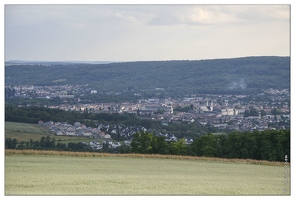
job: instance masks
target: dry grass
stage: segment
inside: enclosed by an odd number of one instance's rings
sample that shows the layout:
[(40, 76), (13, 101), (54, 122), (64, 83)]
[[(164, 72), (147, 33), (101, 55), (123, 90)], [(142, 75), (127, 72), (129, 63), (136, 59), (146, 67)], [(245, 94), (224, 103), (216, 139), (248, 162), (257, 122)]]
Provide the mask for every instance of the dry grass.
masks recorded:
[[(286, 166), (285, 162), (274, 162), (262, 160), (244, 159), (227, 159), (223, 158), (205, 157), (187, 156), (171, 155), (149, 154), (112, 154), (108, 153), (86, 152), (79, 152), (59, 151), (55, 151), (33, 150), (5, 150), (5, 154), (8, 155), (20, 154), (23, 155), (51, 155), (64, 156), (85, 157), (118, 157), (139, 158), (145, 158), (166, 159), (188, 160), (193, 160), (221, 162), (230, 162), (234, 163), (253, 164), (260, 165), (279, 166)], [(288, 167), (290, 163), (287, 163)]]

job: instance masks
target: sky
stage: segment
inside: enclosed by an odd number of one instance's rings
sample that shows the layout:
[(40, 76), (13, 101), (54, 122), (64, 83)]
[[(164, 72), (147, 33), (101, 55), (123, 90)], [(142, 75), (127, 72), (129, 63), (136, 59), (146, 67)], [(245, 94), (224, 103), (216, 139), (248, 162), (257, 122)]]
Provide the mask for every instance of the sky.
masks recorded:
[(192, 60), (254, 56), (290, 56), (290, 5), (282, 4), (268, 5), (246, 4), (214, 5), (195, 4), (185, 5), (179, 4), (175, 5), (169, 4), (154, 5), (149, 4), (141, 5), (128, 4), (90, 5), (84, 4), (74, 5), (64, 4), (60, 5), (52, 4), (45, 5), (15, 4), (5, 4), (4, 9), (4, 19), (5, 61), (12, 60), (64, 61), (136, 61), (159, 60)]

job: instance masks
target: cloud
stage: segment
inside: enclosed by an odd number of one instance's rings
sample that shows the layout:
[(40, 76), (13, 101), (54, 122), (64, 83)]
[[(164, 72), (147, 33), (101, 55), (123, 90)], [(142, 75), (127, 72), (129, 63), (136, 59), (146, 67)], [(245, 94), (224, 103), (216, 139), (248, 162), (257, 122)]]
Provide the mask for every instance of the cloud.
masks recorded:
[(243, 6), (239, 6), (235, 13), (238, 19), (242, 20), (257, 21), (275, 21), (280, 20), (289, 21), (290, 17), (290, 6), (288, 5), (247, 5)]
[(98, 23), (104, 21), (109, 21), (112, 23), (130, 23), (135, 26), (142, 25), (210, 25), (223, 24), (255, 22), (270, 20), (281, 20), (290, 22), (290, 5), (5, 5), (5, 15), (17, 26), (26, 25), (34, 23), (42, 23), (50, 21), (54, 21), (57, 23), (63, 23), (63, 25), (76, 26), (81, 27), (81, 24), (85, 25), (91, 23)]
[(220, 7), (214, 6), (208, 6), (210, 7), (205, 6), (201, 6), (199, 7), (195, 7), (189, 10), (191, 11), (187, 12), (188, 14), (181, 16), (182, 20), (183, 21), (187, 23), (194, 24), (212, 24), (225, 23), (229, 23), (236, 22), (237, 20), (233, 14), (229, 12), (230, 13), (222, 12), (220, 9)]
[(175, 7), (171, 6), (163, 7), (161, 8), (161, 12), (154, 12), (155, 17), (147, 24), (152, 25), (175, 25), (179, 24), (194, 25), (215, 25), (222, 24), (224, 25), (229, 24), (248, 23), (268, 21), (272, 20), (273, 21), (281, 20), (289, 22), (290, 16), (290, 5), (190, 5), (189, 7), (188, 5)]
[(119, 11), (112, 14), (112, 15), (123, 21), (131, 23), (132, 25), (136, 25), (136, 26), (140, 25), (144, 25), (153, 18), (152, 14), (145, 13), (133, 12), (129, 12), (131, 13)]

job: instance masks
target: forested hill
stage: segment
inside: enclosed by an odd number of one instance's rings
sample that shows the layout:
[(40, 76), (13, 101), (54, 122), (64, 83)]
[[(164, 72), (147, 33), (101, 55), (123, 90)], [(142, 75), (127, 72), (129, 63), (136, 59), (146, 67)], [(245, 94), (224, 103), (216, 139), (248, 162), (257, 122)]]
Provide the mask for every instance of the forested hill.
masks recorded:
[(49, 65), (39, 64), (29, 65), (25, 64), (9, 65), (5, 65), (5, 85), (22, 85), (26, 84), (35, 85), (55, 85), (66, 84), (83, 85), (87, 84), (94, 89), (101, 91), (126, 91), (130, 90), (139, 91), (151, 91), (157, 88), (163, 88), (156, 91), (163, 91), (167, 94), (176, 94), (180, 95), (187, 94), (204, 93), (229, 94), (233, 93), (238, 94), (246, 94), (259, 92), (263, 89), (272, 88), (277, 89), (290, 88), (290, 57), (285, 57), (266, 56), (262, 57), (250, 57), (226, 59), (220, 59), (189, 61), (154, 61), (132, 62), (101, 64), (87, 64), (83, 63), (69, 64), (53, 64)]

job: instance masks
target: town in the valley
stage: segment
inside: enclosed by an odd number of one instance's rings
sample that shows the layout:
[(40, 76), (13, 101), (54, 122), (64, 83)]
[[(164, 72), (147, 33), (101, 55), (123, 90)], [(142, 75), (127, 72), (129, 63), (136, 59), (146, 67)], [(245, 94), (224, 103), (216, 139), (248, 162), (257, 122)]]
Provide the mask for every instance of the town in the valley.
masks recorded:
[[(19, 98), (36, 99), (45, 99), (50, 100), (55, 98), (59, 98), (63, 101), (56, 105), (42, 105), (49, 108), (56, 108), (68, 111), (74, 111), (100, 113), (132, 113), (141, 118), (161, 121), (162, 125), (167, 125), (170, 123), (180, 124), (181, 123), (198, 123), (199, 125), (215, 127), (221, 132), (224, 130), (249, 131), (277, 130), (290, 128), (290, 93), (289, 89), (278, 90), (270, 88), (255, 95), (233, 95), (200, 94), (188, 95), (182, 98), (174, 99), (169, 97), (161, 98), (138, 98), (138, 102), (125, 102), (121, 103), (113, 102), (89, 102), (81, 101), (81, 97), (88, 95), (99, 95), (99, 91), (85, 86), (70, 85), (48, 86), (5, 86), (5, 97), (11, 99)], [(47, 127), (57, 135), (86, 136), (84, 137), (103, 138), (107, 140), (112, 140), (110, 133), (129, 136), (139, 131), (146, 131), (145, 127), (136, 128), (119, 125), (111, 130), (109, 124), (98, 124), (97, 127), (88, 127), (78, 122), (74, 124), (70, 124), (63, 122), (44, 122), (40, 120), (38, 123)], [(171, 134), (165, 134), (167, 140), (175, 140), (180, 139)], [(93, 148), (101, 148), (99, 145), (92, 142)], [(121, 144), (110, 142), (114, 147)], [(142, 94), (134, 93), (136, 97)], [(18, 106), (34, 106), (29, 104), (25, 105)], [(124, 141), (128, 145), (131, 141)], [(192, 141), (186, 138), (187, 143)], [(161, 90), (161, 88), (155, 88), (155, 90)]]

